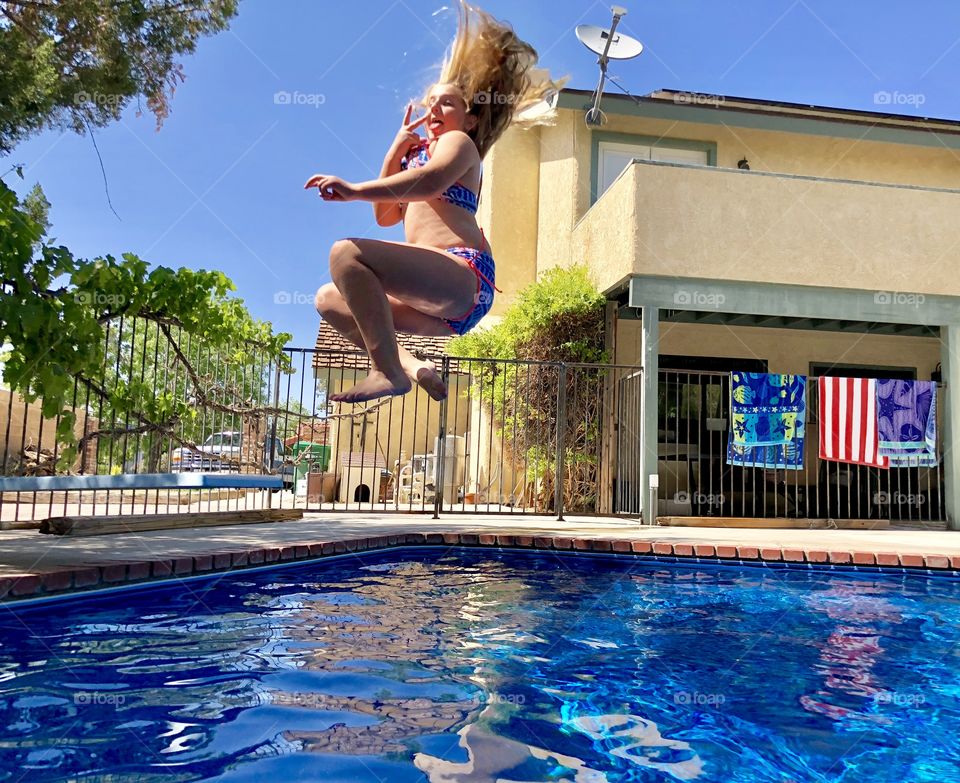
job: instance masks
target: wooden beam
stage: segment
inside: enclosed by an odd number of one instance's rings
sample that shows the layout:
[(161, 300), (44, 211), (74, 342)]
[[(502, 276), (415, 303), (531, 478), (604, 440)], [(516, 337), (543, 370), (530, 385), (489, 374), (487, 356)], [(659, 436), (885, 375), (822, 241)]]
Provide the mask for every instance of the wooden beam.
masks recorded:
[[(841, 289), (817, 286), (695, 278), (682, 278), (653, 275), (635, 275), (631, 277), (629, 304), (636, 307), (651, 306), (667, 309), (675, 308), (680, 300), (685, 310), (715, 311), (718, 302), (723, 302), (724, 309), (729, 313), (831, 320), (843, 315), (854, 321), (912, 325), (960, 325), (960, 297), (935, 294), (916, 294), (917, 306), (905, 306), (887, 297), (878, 297), (877, 292), (854, 289)], [(692, 289), (711, 292), (711, 297), (689, 297)]]
[(296, 520), (303, 518), (303, 511), (298, 509), (264, 509), (226, 512), (210, 512), (79, 517), (72, 516), (47, 518), (41, 522), (40, 533), (56, 535), (89, 536), (116, 533), (128, 533), (155, 530), (178, 529)]
[(789, 328), (787, 320), (779, 316), (769, 316), (760, 318), (757, 323), (757, 326), (772, 328)]

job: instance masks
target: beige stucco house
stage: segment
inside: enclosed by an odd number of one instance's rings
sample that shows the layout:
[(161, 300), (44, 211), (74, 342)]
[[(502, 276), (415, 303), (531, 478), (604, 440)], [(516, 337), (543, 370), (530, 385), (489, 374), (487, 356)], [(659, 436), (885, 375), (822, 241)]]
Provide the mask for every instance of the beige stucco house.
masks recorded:
[[(960, 122), (668, 91), (642, 96), (604, 96), (605, 125), (589, 126), (584, 118), (593, 96), (587, 91), (564, 90), (559, 97), (557, 124), (530, 131), (509, 131), (485, 161), (485, 186), (479, 218), (492, 242), (502, 295), (492, 314), (502, 313), (514, 293), (552, 266), (585, 263), (608, 300), (608, 340), (617, 362), (643, 368), (641, 424), (630, 435), (639, 451), (639, 472), (632, 480), (630, 512), (650, 503), (651, 476), (659, 476), (659, 514), (698, 514), (709, 510), (711, 495), (728, 495), (712, 512), (724, 516), (883, 517), (893, 504), (896, 519), (960, 521), (953, 445), (960, 442), (960, 396)], [(939, 380), (941, 470), (901, 470), (882, 476), (864, 469), (818, 463), (816, 429), (809, 420), (803, 471), (759, 471), (763, 476), (734, 476), (719, 458), (728, 406), (726, 373), (736, 369), (817, 376), (835, 374)], [(909, 498), (915, 508), (895, 508)]]
[[(890, 518), (960, 526), (954, 445), (960, 443), (960, 365), (960, 122), (669, 91), (642, 96), (604, 96), (605, 125), (590, 126), (584, 120), (593, 95), (568, 88), (559, 95), (557, 123), (529, 131), (510, 130), (487, 156), (479, 220), (492, 244), (501, 289), (487, 323), (499, 317), (521, 289), (550, 267), (584, 263), (608, 301), (608, 344), (618, 364), (637, 366), (640, 385), (639, 410), (617, 411), (613, 425), (620, 468), (601, 510), (640, 514), (652, 522), (654, 502), (661, 517), (774, 517), (850, 521)], [(808, 421), (802, 470), (731, 469), (723, 460), (729, 403), (729, 373), (738, 370), (818, 376), (837, 374), (939, 381), (940, 468), (877, 471), (819, 461), (815, 420)]]

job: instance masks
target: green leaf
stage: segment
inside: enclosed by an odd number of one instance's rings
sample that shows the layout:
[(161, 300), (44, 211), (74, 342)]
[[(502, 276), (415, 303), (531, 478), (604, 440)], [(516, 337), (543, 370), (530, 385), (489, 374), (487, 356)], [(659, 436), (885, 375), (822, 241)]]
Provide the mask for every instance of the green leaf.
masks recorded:
[[(28, 401), (40, 400), (44, 417), (62, 416), (55, 429), (61, 450), (76, 444), (76, 423), (84, 407), (101, 429), (147, 428), (147, 435), (103, 437), (98, 452), (113, 453), (116, 464), (134, 459), (142, 443), (150, 443), (154, 458), (169, 446), (169, 432), (193, 442), (202, 441), (213, 417), (196, 403), (198, 398), (180, 355), (199, 373), (207, 395), (222, 406), (266, 406), (265, 391), (272, 380), (272, 366), (291, 373), (293, 362), (284, 348), (290, 335), (274, 334), (270, 324), (254, 319), (240, 300), (230, 295), (235, 286), (221, 271), (159, 268), (131, 253), (92, 259), (75, 258), (68, 248), (42, 244), (42, 227), (5, 184), (0, 181), (0, 272), (9, 283), (0, 290), (0, 317), (5, 381)], [(218, 427), (239, 428), (242, 422), (220, 413)], [(57, 462), (60, 470), (72, 464), (65, 457)]]

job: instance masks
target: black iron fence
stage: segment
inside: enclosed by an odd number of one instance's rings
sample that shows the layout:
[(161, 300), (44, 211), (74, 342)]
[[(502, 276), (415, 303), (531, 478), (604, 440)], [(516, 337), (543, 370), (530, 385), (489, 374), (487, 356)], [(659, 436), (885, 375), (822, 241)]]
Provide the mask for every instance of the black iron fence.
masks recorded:
[[(57, 434), (64, 422), (60, 413), (52, 417), (44, 415), (43, 400), (28, 401), (8, 388), (0, 389), (0, 430), (3, 476), (38, 477), (71, 474), (99, 475), (179, 472), (194, 469), (260, 473), (277, 471), (284, 454), (277, 447), (264, 437), (264, 416), (245, 416), (243, 411), (264, 409), (277, 401), (279, 367), (254, 345), (231, 353), (217, 352), (189, 333), (151, 321), (120, 318), (105, 324), (102, 366), (96, 376), (75, 382), (66, 407), (75, 419), (72, 428), (79, 449), (76, 458), (64, 464), (65, 440)], [(261, 506), (263, 497), (236, 490), (137, 490), (33, 492), (6, 491), (0, 494), (0, 527), (36, 526), (42, 520), (51, 516), (124, 514), (253, 509)], [(245, 447), (234, 446), (246, 433)], [(132, 406), (122, 404), (123, 399), (137, 402)]]
[[(60, 464), (59, 418), (44, 418), (40, 401), (29, 403), (10, 391), (0, 391), (0, 425), (4, 448), (2, 475), (234, 472), (279, 475), (284, 488), (276, 492), (242, 489), (7, 492), (0, 494), (0, 527), (36, 526), (47, 517), (293, 508), (309, 511), (523, 514), (595, 514), (638, 516), (646, 487), (641, 471), (641, 372), (634, 366), (432, 357), (450, 392), (444, 400), (433, 400), (418, 386), (408, 395), (360, 405), (336, 405), (327, 398), (359, 381), (370, 368), (365, 353), (288, 348), (285, 368), (256, 351), (221, 355), (184, 336), (178, 357), (152, 324), (118, 322), (108, 329), (101, 389), (139, 383), (153, 400), (187, 400), (189, 411), (160, 428), (145, 428), (135, 412), (120, 413), (79, 383), (71, 399), (81, 451), (71, 465)], [(936, 524), (945, 518), (943, 467), (877, 470), (818, 459), (815, 378), (808, 383), (806, 443), (802, 470), (776, 470), (728, 465), (729, 373), (663, 370), (658, 377), (658, 515), (696, 517), (774, 517), (824, 519), (882, 519)]]
[[(293, 498), (309, 510), (403, 511), (520, 514), (617, 514), (618, 455), (613, 434), (626, 409), (636, 400), (639, 389), (625, 389), (623, 380), (637, 375), (636, 367), (454, 357), (432, 357), (450, 393), (443, 401), (432, 400), (423, 390), (365, 406), (333, 407), (314, 413), (325, 421), (324, 443), (329, 446), (330, 460), (321, 470), (299, 471)], [(366, 355), (323, 351), (297, 351), (299, 367), (312, 365), (320, 385), (331, 393), (354, 385), (368, 370)]]
[(0, 493), (0, 526), (34, 526), (51, 516), (204, 512), (298, 507), (308, 511), (452, 512), (516, 514), (617, 513), (618, 461), (624, 449), (615, 444), (616, 421), (638, 422), (639, 385), (636, 367), (431, 356), (450, 391), (440, 402), (418, 387), (407, 395), (359, 405), (337, 405), (328, 401), (329, 394), (352, 386), (369, 371), (365, 353), (288, 348), (286, 368), (252, 350), (239, 357), (215, 352), (184, 336), (179, 353), (161, 338), (157, 325), (133, 321), (111, 324), (107, 331), (104, 367), (96, 386), (108, 391), (139, 382), (154, 401), (165, 397), (188, 401), (190, 410), (164, 428), (145, 428), (135, 412), (118, 413), (107, 398), (93, 396), (78, 382), (71, 399), (81, 451), (71, 465), (62, 465), (62, 444), (55, 434), (61, 417), (44, 418), (39, 401), (29, 403), (9, 390), (1, 401), (5, 476), (138, 473), (254, 473), (280, 476), (284, 488), (278, 492), (234, 489), (85, 490)]
[(818, 378), (807, 377), (807, 412), (801, 469), (776, 469), (728, 464), (727, 453), (730, 425), (730, 374), (725, 372), (699, 372), (664, 370), (659, 374), (659, 515), (707, 517), (776, 517), (833, 520), (887, 520), (899, 522), (940, 523), (945, 517), (942, 422), (937, 421), (937, 442), (941, 457), (938, 467), (905, 467), (884, 469), (823, 460), (819, 458)]

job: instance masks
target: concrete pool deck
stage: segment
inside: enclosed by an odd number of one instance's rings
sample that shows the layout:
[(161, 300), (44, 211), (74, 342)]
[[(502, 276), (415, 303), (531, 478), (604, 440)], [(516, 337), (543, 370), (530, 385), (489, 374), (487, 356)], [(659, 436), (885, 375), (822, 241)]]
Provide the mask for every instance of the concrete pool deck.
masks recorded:
[(304, 515), (303, 520), (83, 537), (41, 535), (35, 530), (0, 531), (0, 600), (7, 601), (155, 579), (167, 579), (402, 545), (496, 546), (546, 550), (610, 552), (648, 556), (716, 560), (766, 561), (960, 572), (960, 531), (889, 528), (881, 530), (768, 529), (644, 526), (630, 519), (570, 516), (562, 522), (547, 516), (444, 514), (439, 520), (423, 514), (321, 513)]

